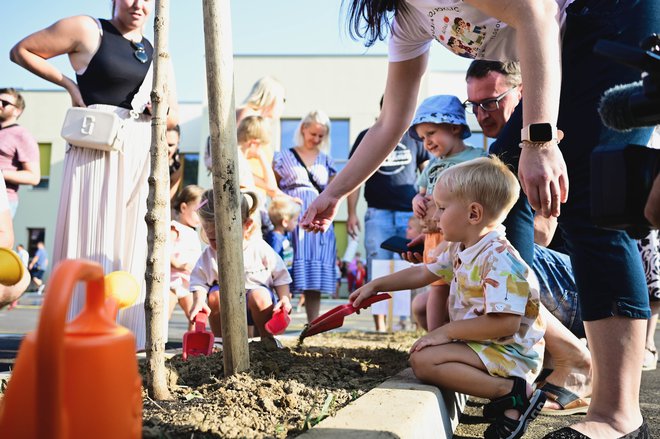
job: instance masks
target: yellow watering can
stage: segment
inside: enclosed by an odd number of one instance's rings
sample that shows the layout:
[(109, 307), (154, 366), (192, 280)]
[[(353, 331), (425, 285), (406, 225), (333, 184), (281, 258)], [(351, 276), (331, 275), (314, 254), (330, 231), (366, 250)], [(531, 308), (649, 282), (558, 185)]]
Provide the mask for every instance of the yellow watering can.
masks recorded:
[(7, 286), (11, 286), (17, 284), (22, 278), (26, 269), (19, 257), (13, 250), (0, 247), (0, 284)]

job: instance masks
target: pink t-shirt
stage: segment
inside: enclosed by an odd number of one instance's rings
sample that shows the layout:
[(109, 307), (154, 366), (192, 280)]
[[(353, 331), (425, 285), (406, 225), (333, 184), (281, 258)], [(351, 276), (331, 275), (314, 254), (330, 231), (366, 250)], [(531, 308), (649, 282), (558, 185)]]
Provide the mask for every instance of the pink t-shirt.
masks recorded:
[[(0, 130), (0, 170), (9, 170), (14, 171), (23, 169), (23, 163), (32, 162), (39, 162), (40, 157), (38, 144), (34, 138), (24, 127), (14, 124)], [(14, 200), (18, 199), (17, 191), (19, 185), (10, 182), (6, 182), (7, 192), (9, 200)]]

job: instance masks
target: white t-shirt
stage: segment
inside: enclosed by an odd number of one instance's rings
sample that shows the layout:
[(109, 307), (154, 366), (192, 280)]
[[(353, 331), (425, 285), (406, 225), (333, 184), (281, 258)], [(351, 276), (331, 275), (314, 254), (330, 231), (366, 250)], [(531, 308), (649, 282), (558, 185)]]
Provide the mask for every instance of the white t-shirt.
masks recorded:
[(0, 212), (3, 212), (10, 209), (9, 205), (7, 192), (5, 183), (3, 175), (1, 171), (0, 172)]
[[(467, 58), (506, 61), (518, 60), (515, 41), (515, 30), (500, 20), (490, 17), (474, 7), (465, 3), (461, 0), (407, 0), (407, 11), (400, 11), (393, 20), (389, 44), (389, 62), (397, 62), (412, 59), (427, 52), (433, 39), (437, 41), (454, 53)], [(573, 0), (556, 0), (559, 7), (559, 20), (563, 23), (566, 9)]]
[[(276, 286), (287, 285), (293, 281), (281, 257), (260, 237), (243, 241), (243, 252), (245, 276), (245, 289), (250, 290), (262, 286), (272, 289)], [(209, 245), (202, 253), (191, 274), (190, 283), (190, 291), (201, 291), (208, 292), (212, 286), (218, 282), (218, 267), (216, 259), (216, 252)]]

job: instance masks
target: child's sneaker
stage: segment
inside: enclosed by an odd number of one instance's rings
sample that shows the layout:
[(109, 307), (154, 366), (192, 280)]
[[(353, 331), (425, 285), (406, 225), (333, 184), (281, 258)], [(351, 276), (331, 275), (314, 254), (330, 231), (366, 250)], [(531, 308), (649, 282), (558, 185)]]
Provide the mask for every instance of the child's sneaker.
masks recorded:
[(37, 290), (37, 294), (42, 295), (46, 285), (45, 284), (41, 284), (38, 288)]

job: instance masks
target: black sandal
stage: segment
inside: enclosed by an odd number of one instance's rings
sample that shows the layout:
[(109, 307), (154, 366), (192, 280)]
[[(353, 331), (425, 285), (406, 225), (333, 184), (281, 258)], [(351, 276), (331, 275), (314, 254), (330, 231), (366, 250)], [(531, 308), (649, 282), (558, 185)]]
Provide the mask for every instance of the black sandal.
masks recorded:
[[(542, 438), (544, 439), (591, 439), (591, 438), (569, 427), (565, 427), (561, 429), (550, 433)], [(650, 430), (647, 423), (644, 421), (638, 429), (621, 437), (620, 439), (651, 439)]]
[[(540, 390), (535, 390), (528, 400), (525, 395), (520, 406), (519, 395), (509, 396), (509, 400), (513, 400), (517, 407), (509, 407), (520, 411), (521, 414), (518, 420), (507, 417), (502, 413), (495, 420), (486, 430), (484, 434), (484, 439), (518, 439), (522, 437), (526, 431), (528, 426), (539, 414), (546, 400), (545, 394)], [(517, 385), (514, 382), (514, 391)], [(503, 404), (494, 407), (502, 407)]]
[(513, 382), (513, 387), (510, 393), (496, 399), (492, 400), (483, 407), (483, 417), (490, 421), (494, 420), (503, 414), (505, 410), (514, 409), (523, 412), (525, 407), (524, 402), (527, 398), (527, 382), (523, 379), (519, 377), (512, 377)]

